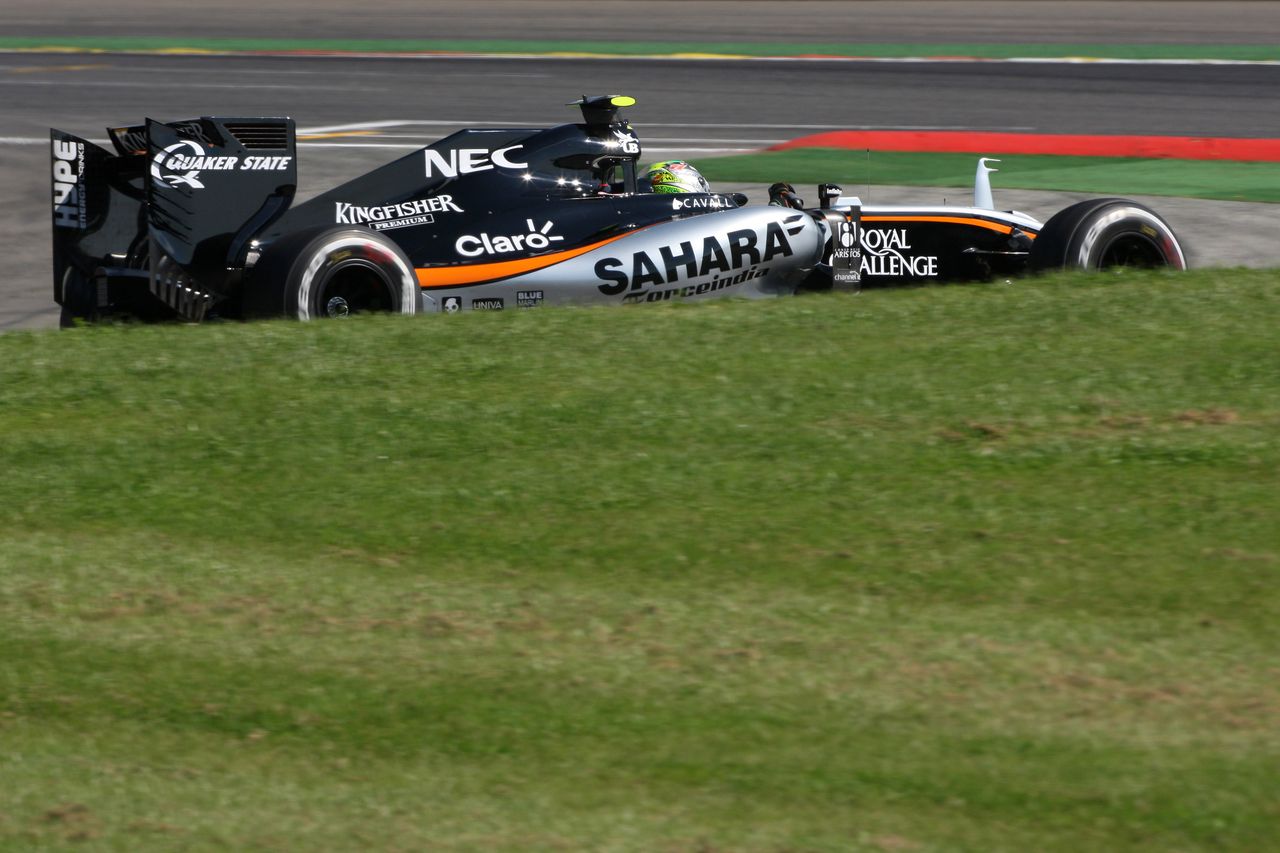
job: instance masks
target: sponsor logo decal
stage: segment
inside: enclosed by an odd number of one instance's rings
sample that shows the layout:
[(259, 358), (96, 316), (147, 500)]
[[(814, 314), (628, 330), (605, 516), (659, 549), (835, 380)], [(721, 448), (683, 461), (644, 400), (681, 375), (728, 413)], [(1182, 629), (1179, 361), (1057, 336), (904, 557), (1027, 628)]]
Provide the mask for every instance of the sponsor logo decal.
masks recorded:
[(638, 155), (641, 151), (640, 143), (629, 127), (627, 128), (614, 128), (612, 131), (614, 139), (606, 143), (606, 147), (620, 149), (623, 153), (631, 155)]
[(644, 302), (656, 302), (687, 298), (712, 293), (752, 280), (765, 277), (770, 269), (753, 266), (735, 276), (715, 277), (710, 281), (673, 288), (630, 294), (626, 294), (623, 298), (624, 304), (636, 304)]
[(850, 215), (845, 214), (833, 222), (833, 252), (832, 263), (834, 284), (839, 285), (855, 285), (860, 284), (862, 253), (858, 231), (860, 223)]
[[(149, 140), (146, 125), (132, 127), (108, 128), (109, 133), (117, 140), (124, 151), (134, 154), (145, 154), (149, 146)], [(193, 139), (209, 145), (216, 145), (218, 141), (206, 134), (202, 122), (197, 120), (172, 123), (166, 125), (179, 133), (184, 137)]]
[(155, 181), (174, 187), (185, 185), (195, 189), (203, 189), (205, 185), (199, 178), (201, 171), (279, 171), (288, 169), (292, 156), (208, 156), (205, 150), (198, 142), (183, 140), (165, 147), (152, 158), (150, 173)]
[(517, 300), (516, 305), (520, 308), (527, 308), (536, 307), (542, 303), (544, 298), (544, 291), (540, 290), (523, 290), (517, 292)]
[(85, 192), (85, 156), (83, 144), (69, 140), (53, 139), (52, 144), (52, 165), (54, 226), (82, 229), (87, 228), (87, 210)]
[(434, 213), (453, 212), (464, 212), (448, 194), (435, 197), (388, 205), (366, 207), (344, 202), (335, 202), (335, 223), (340, 224), (366, 224), (378, 231), (434, 223)]
[(465, 257), (476, 257), (487, 254), (504, 254), (523, 251), (540, 251), (549, 248), (553, 242), (563, 241), (564, 237), (550, 233), (554, 227), (554, 223), (548, 220), (540, 227), (536, 226), (534, 220), (526, 219), (528, 233), (523, 234), (494, 236), (487, 233), (460, 236), (455, 243), (455, 252)]
[(429, 178), (438, 177), (454, 178), (461, 174), (466, 174), (490, 170), (496, 168), (528, 169), (528, 163), (516, 160), (523, 145), (516, 145), (491, 151), (487, 149), (457, 149), (442, 151), (430, 148), (425, 149), (425, 176)]
[(148, 149), (148, 138), (145, 126), (136, 129), (122, 128), (109, 129), (111, 133), (123, 149), (134, 154), (145, 154)]
[(710, 196), (698, 196), (687, 198), (676, 197), (672, 199), (673, 210), (715, 209), (723, 209), (736, 207), (735, 203), (730, 197), (722, 195), (714, 195)]
[(451, 296), (443, 298), (441, 305), (441, 310), (445, 313), (456, 313), (460, 311), (462, 306), (461, 297)]
[(909, 254), (911, 247), (907, 240), (907, 228), (881, 229), (863, 227), (861, 234), (861, 246), (864, 251), (861, 260), (860, 272), (865, 275), (888, 276), (900, 277), (905, 276), (921, 277), (938, 275), (938, 258), (934, 256), (918, 256)]
[(499, 311), (504, 309), (504, 300), (501, 298), (478, 298), (472, 300), (471, 305), (473, 310), (497, 310)]
[[(790, 257), (794, 252), (787, 237), (799, 233), (803, 225), (785, 231), (777, 222), (767, 224), (762, 246), (759, 233), (753, 229), (734, 230), (723, 236), (708, 235), (698, 244), (694, 241), (684, 241), (675, 246), (660, 246), (656, 258), (643, 251), (634, 253), (629, 259), (606, 257), (596, 263), (594, 270), (598, 279), (606, 283), (599, 284), (598, 289), (606, 295), (617, 296), (629, 291), (633, 295), (650, 286), (673, 284), (682, 279), (690, 283), (691, 287), (678, 288), (682, 296), (698, 295), (716, 290), (763, 276), (768, 271), (755, 269), (777, 257)], [(705, 283), (709, 289), (698, 290)]]

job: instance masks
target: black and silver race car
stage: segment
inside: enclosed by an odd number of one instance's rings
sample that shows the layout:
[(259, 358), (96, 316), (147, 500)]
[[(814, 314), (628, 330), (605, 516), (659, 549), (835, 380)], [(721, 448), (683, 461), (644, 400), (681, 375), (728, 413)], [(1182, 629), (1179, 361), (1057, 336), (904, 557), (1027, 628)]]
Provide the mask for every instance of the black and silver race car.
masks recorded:
[(1152, 210), (1129, 200), (1106, 198), (1074, 204), (1042, 223), (1022, 213), (994, 210), (985, 159), (978, 164), (974, 207), (864, 206), (831, 183), (818, 187), (819, 207), (806, 210), (788, 184), (774, 184), (769, 205), (747, 205), (743, 194), (648, 192), (636, 172), (642, 144), (618, 110), (635, 102), (630, 97), (602, 96), (577, 100), (583, 121), (552, 128), (466, 129), (293, 207), (297, 178), (295, 127), (290, 118), (205, 118), (108, 128), (114, 153), (72, 134), (51, 130), (54, 290), (65, 324), (117, 315), (149, 320), (287, 316), (305, 320), (374, 311), (410, 314), (565, 304), (624, 304), (792, 294), (796, 291), (935, 281), (977, 280), (1037, 270), (1131, 265), (1185, 268), (1185, 255), (1170, 226)]

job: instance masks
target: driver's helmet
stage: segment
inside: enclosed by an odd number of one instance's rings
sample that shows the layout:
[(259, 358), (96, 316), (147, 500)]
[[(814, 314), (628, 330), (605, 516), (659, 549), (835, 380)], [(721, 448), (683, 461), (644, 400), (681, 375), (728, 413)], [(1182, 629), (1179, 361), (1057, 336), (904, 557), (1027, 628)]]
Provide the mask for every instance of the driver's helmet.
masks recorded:
[(649, 166), (644, 176), (654, 193), (711, 193), (710, 183), (690, 164), (681, 160), (659, 162)]

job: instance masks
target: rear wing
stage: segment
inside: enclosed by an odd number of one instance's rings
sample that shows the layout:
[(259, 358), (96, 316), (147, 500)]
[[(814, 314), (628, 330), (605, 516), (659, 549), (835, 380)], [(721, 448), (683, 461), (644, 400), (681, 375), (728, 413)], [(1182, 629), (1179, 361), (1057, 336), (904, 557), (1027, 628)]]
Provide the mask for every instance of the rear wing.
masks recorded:
[(297, 182), (295, 125), (289, 118), (205, 118), (165, 124), (148, 119), (143, 125), (108, 129), (115, 153), (79, 137), (56, 130), (51, 131), (51, 169), (53, 188), (54, 297), (62, 305), (66, 283), (72, 272), (97, 283), (98, 307), (109, 310), (117, 294), (144, 284), (151, 296), (185, 319), (201, 320), (209, 308), (237, 289), (252, 238), (282, 214), (293, 200)]

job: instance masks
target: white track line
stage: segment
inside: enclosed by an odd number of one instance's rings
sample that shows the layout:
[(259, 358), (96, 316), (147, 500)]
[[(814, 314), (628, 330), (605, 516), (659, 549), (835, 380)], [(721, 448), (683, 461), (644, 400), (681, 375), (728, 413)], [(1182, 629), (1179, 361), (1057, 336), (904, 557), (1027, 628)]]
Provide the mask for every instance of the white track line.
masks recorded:
[[(52, 87), (112, 89), (116, 88), (153, 90), (160, 88), (172, 89), (225, 90), (292, 90), (299, 91), (316, 89), (314, 85), (299, 85), (248, 83), (194, 83), (183, 81), (154, 81), (150, 82), (112, 81), (88, 81), (80, 79), (70, 82), (66, 79), (52, 80), (41, 80), (0, 78), (0, 87)], [(361, 87), (350, 86), (336, 87), (325, 86), (327, 91), (355, 92), (376, 91), (376, 87), (369, 86)]]
[[(418, 150), (425, 146), (418, 144), (396, 143), (348, 142), (317, 142), (299, 141), (296, 146), (301, 149), (333, 149), (354, 148), (396, 150)], [(760, 150), (752, 147), (695, 147), (647, 146), (643, 147), (646, 152), (680, 152), (704, 154), (719, 153), (742, 153)], [(47, 145), (51, 142), (48, 138), (34, 137), (0, 137), (0, 145), (28, 146), (33, 145)], [(107, 139), (89, 139), (95, 144), (105, 147), (111, 144)]]
[[(297, 148), (306, 148), (348, 149), (353, 148), (399, 150), (419, 150), (425, 146), (418, 144), (390, 143), (335, 142), (297, 142)], [(710, 153), (741, 153), (758, 151), (759, 147), (692, 147), (652, 146), (644, 145), (642, 149), (646, 152), (680, 152), (709, 154)]]
[[(949, 131), (977, 131), (981, 130), (1002, 132), (1033, 131), (1037, 129), (1030, 126), (977, 127), (966, 125), (916, 125), (741, 123), (644, 122), (646, 128), (725, 129), (770, 130), (875, 130), (920, 131), (940, 130)], [(399, 127), (424, 126), (464, 127), (486, 126), (519, 128), (523, 127), (540, 128), (545, 126), (545, 121), (479, 121), (462, 119), (454, 120), (418, 120), (403, 119), (362, 122), (301, 128), (296, 131), (300, 135), (309, 135)]]
[[(642, 144), (669, 142), (702, 144), (713, 143), (723, 143), (733, 145), (770, 145), (789, 141), (787, 137), (779, 138), (762, 139), (740, 138), (694, 138), (645, 136), (642, 140)], [(438, 137), (429, 135), (409, 133), (400, 134), (386, 133), (379, 133), (366, 138), (381, 140), (420, 140), (435, 141)], [(304, 139), (299, 140), (303, 142), (310, 142), (316, 140)], [(300, 136), (310, 135), (299, 133)]]

